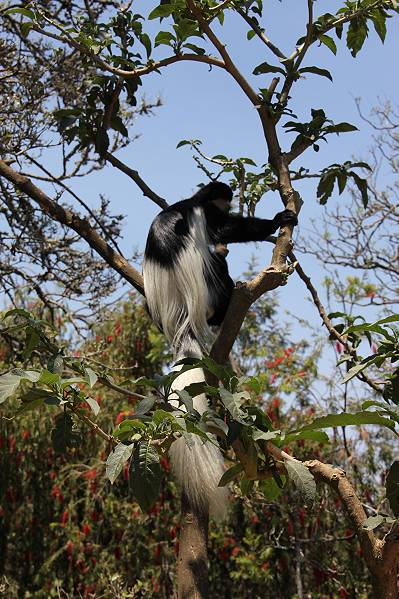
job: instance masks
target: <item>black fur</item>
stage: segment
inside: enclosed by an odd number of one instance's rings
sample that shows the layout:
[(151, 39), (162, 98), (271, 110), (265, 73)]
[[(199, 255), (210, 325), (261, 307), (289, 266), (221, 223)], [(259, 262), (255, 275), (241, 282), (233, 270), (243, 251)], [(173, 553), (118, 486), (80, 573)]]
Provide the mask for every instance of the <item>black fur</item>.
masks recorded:
[[(190, 213), (197, 207), (201, 207), (204, 211), (208, 236), (212, 244), (226, 244), (265, 240), (270, 235), (276, 232), (280, 226), (288, 224), (297, 225), (297, 217), (290, 209), (279, 213), (271, 220), (231, 215), (217, 207), (213, 202), (220, 199), (232, 202), (232, 191), (229, 186), (218, 182), (214, 182), (202, 187), (192, 198), (175, 203), (160, 213), (153, 222), (150, 229), (145, 250), (145, 257), (168, 269), (172, 269), (175, 262), (181, 251), (186, 247)], [(207, 276), (207, 282), (211, 292), (213, 314), (207, 322), (211, 325), (220, 325), (224, 319), (234, 286), (234, 282), (229, 275), (227, 262), (225, 257), (210, 248), (211, 259), (218, 279), (218, 287), (211, 278)]]

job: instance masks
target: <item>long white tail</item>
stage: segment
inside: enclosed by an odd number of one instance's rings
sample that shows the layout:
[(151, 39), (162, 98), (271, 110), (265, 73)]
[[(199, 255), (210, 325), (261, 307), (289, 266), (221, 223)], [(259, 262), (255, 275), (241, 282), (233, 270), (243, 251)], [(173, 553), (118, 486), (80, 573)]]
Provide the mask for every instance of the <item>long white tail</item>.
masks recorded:
[[(225, 469), (222, 454), (216, 446), (209, 442), (205, 442), (197, 435), (191, 434), (192, 446), (188, 446), (184, 438), (180, 437), (172, 444), (169, 454), (173, 473), (180, 487), (187, 497), (190, 504), (203, 509), (209, 506), (210, 514), (216, 519), (222, 519), (226, 514), (228, 503), (228, 490), (224, 487), (217, 487)], [(187, 370), (174, 380), (173, 390), (181, 390), (193, 383), (204, 381), (204, 373), (201, 368)], [(200, 344), (189, 338), (186, 343), (182, 344), (180, 359), (187, 356), (201, 358)], [(202, 415), (208, 408), (208, 401), (205, 395), (201, 394), (193, 398), (193, 407)]]

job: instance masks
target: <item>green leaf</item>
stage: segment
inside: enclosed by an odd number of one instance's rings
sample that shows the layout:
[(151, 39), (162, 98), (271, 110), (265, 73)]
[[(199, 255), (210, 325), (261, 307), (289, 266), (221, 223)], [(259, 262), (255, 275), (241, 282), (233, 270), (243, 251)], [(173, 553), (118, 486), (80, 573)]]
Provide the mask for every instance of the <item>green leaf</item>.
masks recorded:
[(159, 460), (159, 455), (149, 441), (141, 442), (135, 451), (130, 465), (131, 481), (131, 489), (133, 494), (143, 511), (147, 511), (157, 499), (159, 495), (163, 473)]
[(376, 515), (378, 516), (372, 516), (368, 518), (367, 519), (364, 523), (362, 527), (364, 529), (369, 531), (374, 529), (381, 525), (381, 524), (385, 522), (385, 518), (380, 515)]
[(95, 137), (95, 148), (98, 153), (101, 157), (105, 156), (109, 146), (109, 138), (107, 132), (102, 128), (96, 132)]
[(76, 447), (80, 440), (79, 435), (73, 431), (73, 421), (70, 415), (66, 413), (63, 413), (58, 415), (55, 422), (55, 426), (51, 433), (52, 446), (57, 454), (62, 454), (66, 452), (68, 448)]
[(280, 67), (268, 64), (269, 63), (264, 62), (255, 67), (256, 68), (252, 71), (254, 75), (258, 75), (266, 73), (280, 73), (284, 75), (285, 75), (285, 71)]
[(286, 459), (284, 462), (289, 479), (292, 480), (307, 503), (312, 504), (316, 494), (316, 484), (314, 478), (307, 467), (304, 464), (293, 459)]
[(336, 134), (348, 132), (358, 131), (357, 127), (351, 124), (346, 122), (341, 122), (343, 123), (339, 123), (328, 126), (323, 129), (328, 133), (338, 133)]
[(46, 369), (43, 369), (40, 374), (40, 377), (38, 381), (39, 384), (43, 384), (48, 386), (52, 386), (58, 384), (60, 384), (61, 380), (61, 379), (60, 375), (50, 371)]
[(50, 357), (47, 364), (48, 370), (52, 373), (62, 376), (63, 372), (64, 362), (63, 358), (61, 354), (57, 354)]
[(27, 371), (20, 369), (14, 369), (0, 377), (0, 403), (4, 402), (7, 398), (11, 396), (15, 393), (22, 381), (26, 380), (32, 382), (37, 382), (40, 377), (40, 373), (33, 371)]
[(22, 23), (21, 23), (20, 27), (21, 31), (21, 34), (23, 38), (27, 38), (31, 29), (36, 25), (32, 22), (30, 21), (26, 21)]
[(368, 27), (366, 18), (359, 18), (350, 22), (347, 33), (346, 42), (348, 49), (350, 49), (352, 56), (355, 57), (361, 49), (367, 37), (368, 33)]
[(325, 205), (329, 197), (331, 197), (333, 191), (336, 175), (334, 172), (328, 172), (322, 175), (319, 182), (317, 189), (317, 196), (319, 199), (321, 205)]
[(323, 35), (319, 35), (318, 39), (332, 51), (335, 56), (337, 52), (337, 47), (335, 42), (333, 38), (329, 36), (322, 34)]
[(311, 66), (309, 67), (302, 68), (298, 71), (301, 73), (307, 73), (307, 72), (315, 74), (328, 78), (332, 83), (333, 79), (331, 74), (327, 69), (323, 69), (315, 66)]
[(236, 422), (241, 422), (245, 415), (244, 411), (240, 409), (243, 402), (247, 399), (247, 395), (245, 395), (238, 393), (233, 394), (222, 386), (220, 389), (220, 397), (223, 404), (229, 412), (233, 418)]
[(377, 9), (371, 13), (371, 19), (373, 23), (376, 32), (380, 38), (383, 44), (384, 43), (386, 35), (387, 30), (386, 25), (386, 15), (383, 10)]
[(2, 13), (6, 15), (11, 14), (21, 14), (26, 17), (30, 19), (34, 19), (35, 17), (35, 13), (31, 10), (27, 8), (23, 8), (18, 7), (14, 8), (11, 8)]
[(154, 405), (156, 400), (155, 396), (149, 396), (140, 401), (137, 405), (135, 409), (135, 415), (141, 416), (146, 414), (152, 409)]
[(148, 17), (149, 20), (153, 19), (167, 17), (174, 13), (175, 8), (173, 4), (162, 4), (157, 7), (153, 10), (151, 12)]
[(114, 483), (117, 477), (120, 473), (124, 465), (130, 458), (134, 448), (134, 444), (126, 445), (120, 442), (115, 448), (109, 455), (106, 462), (106, 475), (112, 484)]
[(152, 46), (151, 41), (149, 37), (146, 33), (142, 33), (140, 36), (140, 41), (143, 45), (146, 51), (147, 56), (147, 60), (150, 57), (152, 49)]
[(186, 43), (185, 45), (184, 43), (184, 47), (189, 49), (193, 51), (195, 53), (199, 55), (205, 55), (206, 51), (202, 48), (194, 44), (190, 43)]
[(386, 488), (386, 495), (393, 513), (397, 518), (399, 515), (399, 462), (397, 459), (391, 466), (388, 473), (385, 484)]
[(243, 495), (248, 496), (249, 496), (253, 488), (254, 484), (254, 480), (248, 479), (244, 477), (243, 477), (240, 483), (240, 488)]
[(218, 484), (218, 487), (223, 487), (225, 486), (233, 480), (243, 471), (243, 467), (241, 463), (238, 463), (231, 467), (227, 470), (225, 471)]
[(309, 440), (314, 441), (318, 443), (329, 443), (329, 438), (327, 434), (323, 432), (319, 431), (302, 431), (295, 433), (288, 433), (283, 439), (284, 445), (301, 440)]
[(186, 145), (191, 145), (191, 141), (187, 140), (182, 140), (177, 144), (176, 149), (177, 149)]
[(371, 359), (368, 360), (365, 360), (349, 369), (349, 370), (341, 381), (340, 380), (341, 384), (344, 384), (356, 376), (361, 372), (371, 365)]
[(170, 32), (164, 31), (160, 31), (156, 36), (154, 42), (154, 46), (156, 47), (160, 45), (165, 45), (172, 46), (174, 41), (175, 41), (175, 36)]
[[(263, 494), (266, 501), (271, 502), (275, 501), (281, 494), (282, 490), (277, 483), (273, 478), (268, 478), (259, 482), (259, 489)], [(285, 481), (285, 476), (284, 479)]]
[(394, 424), (391, 420), (381, 417), (376, 412), (368, 411), (364, 411), (350, 414), (345, 412), (337, 414), (329, 414), (325, 416), (317, 418), (310, 423), (302, 427), (299, 431), (306, 430), (310, 430), (345, 426), (371, 424), (376, 424), (386, 426), (393, 430)]
[(274, 439), (275, 439), (281, 436), (281, 431), (277, 430), (266, 432), (259, 430), (255, 430), (253, 433), (252, 437), (254, 441), (264, 440), (268, 441)]
[(95, 384), (97, 382), (98, 378), (97, 374), (90, 368), (85, 368), (84, 371), (85, 374), (90, 387), (92, 388)]
[(90, 407), (96, 417), (99, 412), (100, 410), (100, 407), (97, 401), (94, 399), (90, 397), (85, 397), (85, 400)]
[(256, 35), (256, 32), (252, 29), (247, 32), (247, 39), (250, 40)]

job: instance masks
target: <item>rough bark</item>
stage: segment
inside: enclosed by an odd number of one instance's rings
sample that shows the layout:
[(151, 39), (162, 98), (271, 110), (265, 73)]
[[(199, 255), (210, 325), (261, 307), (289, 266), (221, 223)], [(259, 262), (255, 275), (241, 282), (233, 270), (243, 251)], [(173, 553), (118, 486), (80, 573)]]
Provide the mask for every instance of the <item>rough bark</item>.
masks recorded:
[(208, 524), (209, 518), (207, 512), (194, 509), (190, 505), (185, 495), (183, 493), (181, 507), (181, 527), (179, 543), (178, 574), (178, 599), (208, 599), (208, 569), (207, 556)]

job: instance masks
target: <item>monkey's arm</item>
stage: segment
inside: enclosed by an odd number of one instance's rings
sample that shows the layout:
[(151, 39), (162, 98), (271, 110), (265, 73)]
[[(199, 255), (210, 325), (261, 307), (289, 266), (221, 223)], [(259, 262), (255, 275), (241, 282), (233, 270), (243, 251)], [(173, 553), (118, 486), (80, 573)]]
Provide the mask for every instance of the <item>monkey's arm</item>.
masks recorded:
[(217, 241), (221, 243), (236, 243), (254, 241), (261, 241), (277, 231), (281, 226), (289, 224), (295, 226), (298, 222), (295, 213), (290, 210), (285, 210), (276, 215), (273, 220), (262, 219), (251, 217), (227, 216), (224, 222), (220, 224), (216, 232)]

